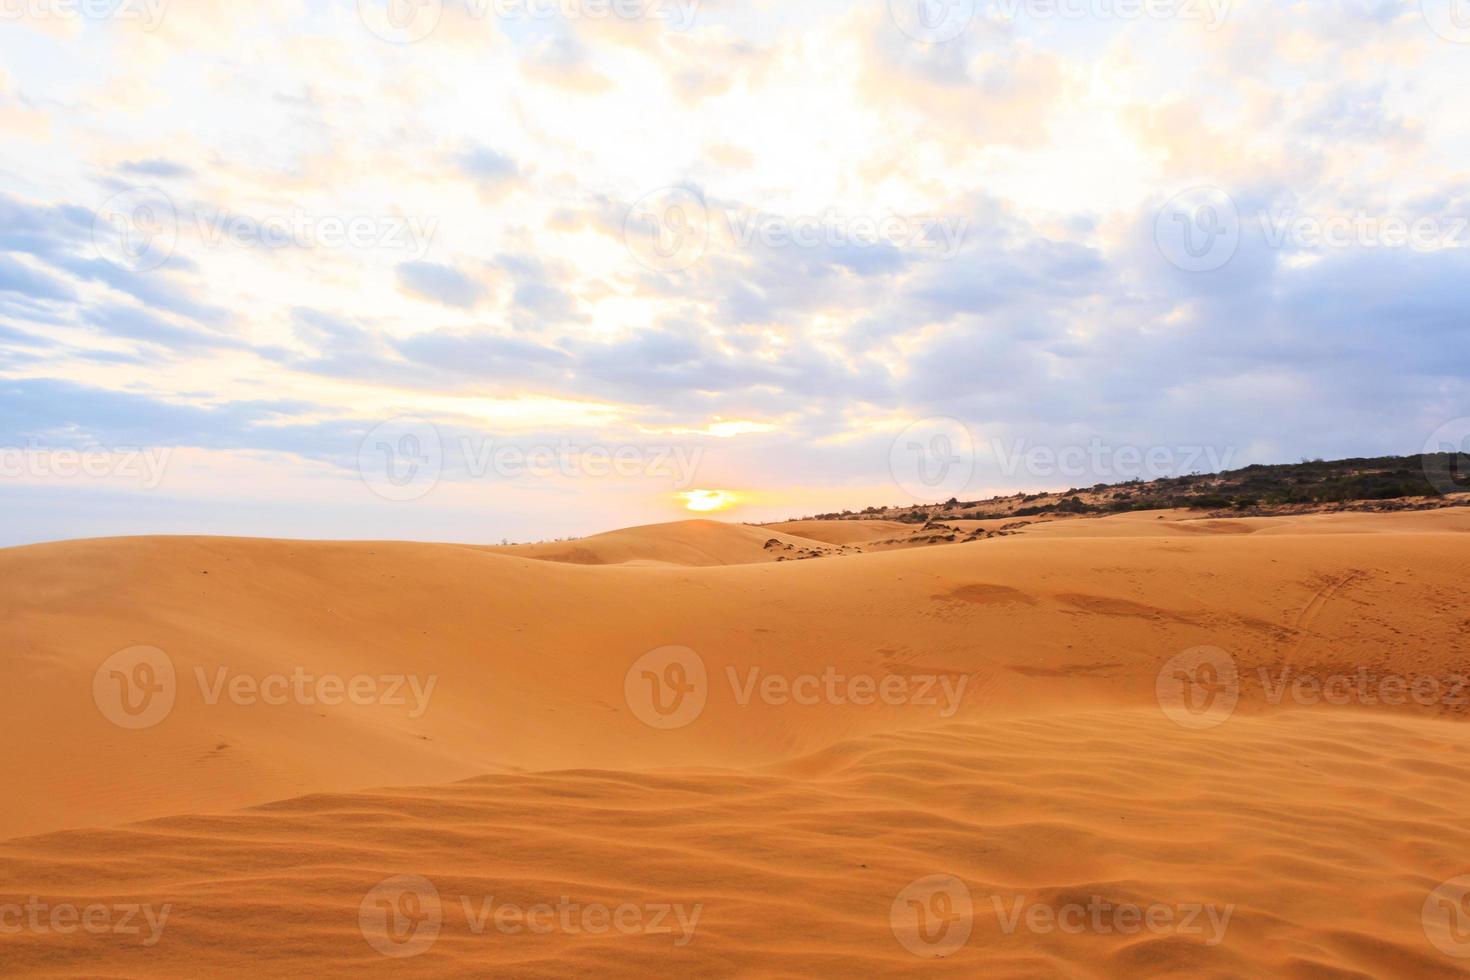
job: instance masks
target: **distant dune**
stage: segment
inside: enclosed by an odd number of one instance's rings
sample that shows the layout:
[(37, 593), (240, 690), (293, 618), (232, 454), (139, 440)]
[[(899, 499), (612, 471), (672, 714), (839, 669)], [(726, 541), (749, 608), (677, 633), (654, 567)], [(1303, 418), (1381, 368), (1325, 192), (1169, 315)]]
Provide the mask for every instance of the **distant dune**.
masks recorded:
[[(1470, 510), (1419, 512), (1212, 520), (1179, 511), (1033, 523), (1010, 535), (864, 554), (864, 547), (917, 529), (892, 522), (791, 522), (766, 528), (698, 521), (620, 531), (572, 542), (507, 547), (196, 538), (111, 538), (0, 550), (0, 644), (8, 664), (0, 710), (11, 750), (0, 757), (0, 912), (29, 902), (172, 907), (156, 945), (125, 935), (0, 934), (0, 974), (144, 976), (577, 975), (989, 976), (1463, 976), (1470, 963), (1435, 945), (1433, 890), (1470, 869), (1470, 688), (1453, 697), (1470, 663)], [(669, 906), (674, 933), (649, 928), (509, 934), (475, 916), (483, 896), (516, 905)], [(1098, 902), (1214, 913), (1220, 929), (1045, 931), (1014, 924), (1031, 906), (1095, 908)], [(375, 885), (404, 875), (435, 887), (437, 938), (374, 941)], [(162, 688), (172, 669), (172, 707), (155, 721), (129, 691)], [(1388, 675), (1437, 692), (1435, 698), (1379, 698)], [(942, 916), (908, 933), (905, 916), (926, 908)], [(361, 704), (319, 683), (360, 684)], [(686, 937), (675, 910), (699, 915)], [(964, 885), (935, 901), (935, 881)]]
[(680, 522), (624, 529), (569, 541), (495, 547), (488, 549), (499, 553), (543, 560), (586, 565), (637, 564), (700, 567), (771, 562), (785, 554), (800, 552), (828, 553), (817, 540), (753, 526), (706, 520), (691, 520)]

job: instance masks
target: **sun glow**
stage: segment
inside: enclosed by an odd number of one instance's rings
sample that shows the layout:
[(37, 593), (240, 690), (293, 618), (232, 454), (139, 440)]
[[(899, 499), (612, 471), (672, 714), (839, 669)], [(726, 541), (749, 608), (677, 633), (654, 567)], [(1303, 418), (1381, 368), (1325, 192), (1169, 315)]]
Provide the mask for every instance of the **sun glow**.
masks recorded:
[(682, 492), (677, 495), (685, 502), (686, 509), (697, 512), (711, 512), (725, 510), (740, 502), (738, 496), (732, 491), (699, 489)]

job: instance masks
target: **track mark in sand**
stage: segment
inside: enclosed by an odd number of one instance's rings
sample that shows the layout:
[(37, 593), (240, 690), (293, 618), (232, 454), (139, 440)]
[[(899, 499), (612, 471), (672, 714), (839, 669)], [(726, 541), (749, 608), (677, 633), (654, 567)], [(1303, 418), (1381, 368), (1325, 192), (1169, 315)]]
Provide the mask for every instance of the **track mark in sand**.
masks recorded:
[(1113, 670), (1123, 666), (1119, 661), (1099, 663), (1080, 663), (1063, 665), (1055, 668), (1032, 665), (1008, 665), (1008, 669), (1025, 676), (1038, 677), (1105, 676), (1110, 676)]
[(1362, 576), (1361, 572), (1353, 571), (1335, 581), (1330, 581), (1318, 590), (1297, 618), (1294, 629), (1300, 631), (1310, 626), (1326, 605), (1341, 589)]
[(946, 594), (931, 596), (935, 601), (957, 601), (980, 605), (987, 605), (1009, 603), (1018, 603), (1035, 606), (1036, 598), (1018, 590), (1007, 586), (980, 583), (961, 585)]
[(1338, 579), (1329, 581), (1317, 591), (1297, 618), (1293, 628), (1296, 638), (1292, 651), (1293, 655), (1300, 651), (1307, 639), (1307, 631), (1330, 601), (1346, 586), (1364, 575), (1361, 571), (1354, 570)]
[(1192, 522), (1176, 522), (1173, 526), (1179, 530), (1192, 533), (1213, 534), (1254, 534), (1258, 529), (1251, 525), (1240, 521), (1228, 520), (1208, 520)]
[(1182, 613), (1127, 600), (1101, 596), (1068, 593), (1056, 595), (1058, 601), (1077, 610), (1097, 615), (1162, 620), (1196, 625), (1197, 620)]

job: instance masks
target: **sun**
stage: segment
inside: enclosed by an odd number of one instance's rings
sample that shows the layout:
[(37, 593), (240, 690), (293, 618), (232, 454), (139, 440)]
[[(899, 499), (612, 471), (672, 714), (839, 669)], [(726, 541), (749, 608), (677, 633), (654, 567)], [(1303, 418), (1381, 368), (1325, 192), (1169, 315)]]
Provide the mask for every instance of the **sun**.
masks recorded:
[(711, 512), (724, 510), (733, 506), (739, 502), (739, 498), (734, 492), (723, 490), (696, 489), (679, 493), (677, 496), (685, 502), (686, 509), (697, 512)]

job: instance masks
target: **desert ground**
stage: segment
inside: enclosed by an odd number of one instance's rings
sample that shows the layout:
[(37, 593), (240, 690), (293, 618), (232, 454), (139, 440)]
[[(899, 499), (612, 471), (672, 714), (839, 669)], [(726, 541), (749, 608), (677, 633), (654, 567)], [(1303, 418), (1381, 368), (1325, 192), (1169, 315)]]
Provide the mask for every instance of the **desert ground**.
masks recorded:
[(1428, 511), (1218, 519), (1180, 510), (1091, 519), (963, 522), (951, 535), (885, 521), (800, 521), (762, 527), (702, 520), (624, 530), (571, 542), (503, 547), (201, 538), (96, 539), (0, 550), (0, 718), (9, 748), (0, 758), (0, 976), (487, 976), (1470, 977), (1470, 694), (1470, 508)]

